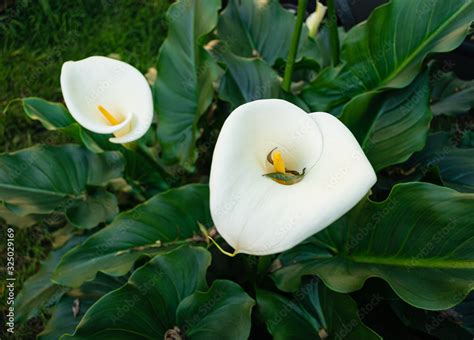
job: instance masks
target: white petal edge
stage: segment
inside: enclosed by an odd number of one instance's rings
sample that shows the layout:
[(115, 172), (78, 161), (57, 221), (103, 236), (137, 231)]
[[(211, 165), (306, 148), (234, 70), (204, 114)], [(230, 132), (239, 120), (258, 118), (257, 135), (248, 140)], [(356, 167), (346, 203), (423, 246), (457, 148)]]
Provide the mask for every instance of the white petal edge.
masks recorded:
[[(290, 186), (284, 186), (262, 177), (260, 172), (251, 173), (235, 164), (229, 167), (229, 158), (226, 154), (236, 155), (230, 146), (234, 143), (246, 144), (248, 136), (242, 136), (242, 131), (234, 131), (234, 125), (245, 124), (245, 116), (240, 123), (230, 119), (234, 111), (224, 125), (217, 143), (211, 168), (210, 186), (211, 213), (216, 227), (225, 240), (238, 252), (256, 255), (266, 255), (284, 251), (294, 246), (313, 234), (325, 228), (353, 207), (370, 189), (376, 180), (374, 171), (352, 134), (338, 119), (327, 113), (304, 114), (322, 131), (324, 143), (321, 157), (315, 166), (300, 183)], [(294, 112), (305, 112), (291, 104), (278, 100), (271, 100), (270, 110), (275, 112), (275, 105)], [(253, 102), (246, 105), (262, 102), (269, 104), (266, 100)]]
[[(109, 140), (114, 143), (126, 143), (137, 139), (144, 135), (150, 126), (153, 118), (153, 103), (151, 90), (144, 76), (135, 68), (127, 63), (110, 58), (99, 56), (94, 56), (78, 61), (69, 61), (63, 64), (61, 75), (61, 86), (65, 103), (75, 120), (83, 127), (94, 132), (104, 134), (110, 134), (121, 130), (125, 127), (130, 126), (130, 130), (125, 134), (119, 137), (113, 137)], [(108, 125), (97, 109), (97, 105), (102, 105), (113, 113), (118, 111), (125, 120), (118, 125), (112, 126)]]

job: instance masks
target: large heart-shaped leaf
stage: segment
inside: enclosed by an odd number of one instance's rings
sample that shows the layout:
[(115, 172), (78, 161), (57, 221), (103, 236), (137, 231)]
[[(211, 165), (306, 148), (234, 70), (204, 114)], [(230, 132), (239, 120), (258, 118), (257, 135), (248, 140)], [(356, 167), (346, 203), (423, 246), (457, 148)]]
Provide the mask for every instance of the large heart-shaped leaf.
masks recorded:
[(93, 279), (98, 271), (116, 276), (123, 275), (129, 271), (136, 259), (145, 254), (155, 254), (167, 248), (163, 243), (189, 238), (200, 232), (198, 224), (210, 225), (211, 221), (209, 209), (209, 191), (207, 185), (188, 185), (177, 189), (173, 189), (155, 196), (149, 200), (129, 211), (119, 214), (110, 225), (90, 237), (82, 244), (72, 250), (65, 255), (53, 275), (53, 280), (66, 286), (78, 287), (85, 281)]
[(429, 53), (450, 51), (459, 45), (466, 35), (474, 14), (474, 3), (469, 0), (422, 0), (418, 1), (394, 0), (376, 9), (365, 23), (357, 26), (350, 31), (343, 42), (341, 53), (341, 66), (324, 69), (313, 83), (303, 93), (303, 97), (313, 111), (340, 112), (344, 104), (358, 95), (375, 90), (386, 88), (400, 88), (409, 84), (414, 78), (424, 59)]
[(474, 287), (474, 254), (473, 250), (474, 228), (474, 196), (426, 183), (409, 183), (395, 186), (388, 199), (382, 202), (374, 202), (368, 199), (362, 200), (358, 205), (332, 225), (280, 257), (283, 267), (274, 273), (275, 283), (285, 291), (296, 290), (303, 275), (318, 275), (331, 288), (340, 292), (350, 292), (361, 288), (368, 277), (380, 277), (387, 281), (397, 294), (407, 302), (418, 307), (428, 309), (447, 309), (459, 303)]
[(439, 69), (432, 78), (431, 99), (432, 100), (431, 107), (434, 115), (454, 115), (468, 113), (474, 106), (474, 80), (466, 81), (460, 79), (452, 72), (443, 72)]
[[(230, 0), (224, 11), (220, 14), (217, 29), (218, 36), (233, 54), (244, 57), (260, 57), (272, 66), (278, 58), (286, 59), (288, 54), (291, 39), (296, 19), (295, 15), (289, 11), (284, 9), (277, 0), (262, 1), (252, 0)], [(307, 38), (307, 29), (305, 25), (299, 43), (301, 49), (302, 42)]]
[(207, 290), (206, 271), (212, 258), (205, 249), (184, 246), (156, 257), (132, 274), (127, 284), (103, 297), (88, 311), (78, 326), (73, 338), (81, 339), (87, 337), (130, 339), (176, 338), (197, 339), (209, 339), (209, 335), (221, 339), (230, 339), (229, 334), (237, 335), (234, 339), (246, 339), (250, 329), (250, 312), (254, 301), (236, 284), (228, 281), (216, 281), (207, 293), (197, 292)]
[(279, 294), (262, 290), (257, 290), (257, 303), (258, 309), (274, 339), (282, 340), (310, 338), (315, 339), (342, 339), (346, 338), (357, 339), (381, 339), (378, 335), (364, 325), (359, 316), (356, 304), (349, 295), (333, 292), (318, 280), (314, 278), (302, 286), (290, 299)]
[(80, 289), (72, 290), (65, 294), (54, 307), (51, 312), (51, 316), (42, 332), (38, 336), (38, 340), (56, 340), (66, 333), (73, 333), (76, 327), (85, 313), (100, 297), (113, 290), (118, 288), (126, 282), (122, 277), (118, 278), (107, 276), (101, 273), (93, 282), (89, 282), (83, 285)]
[(162, 157), (165, 162), (171, 163), (178, 162), (187, 168), (191, 168), (197, 157), (195, 142), (199, 137), (198, 120), (208, 108), (211, 103), (213, 95), (213, 89), (212, 84), (219, 74), (218, 66), (201, 45), (201, 38), (210, 32), (216, 26), (220, 0), (211, 0), (204, 2), (196, 0), (180, 0), (170, 6), (167, 14), (168, 22), (168, 35), (161, 47), (157, 67), (158, 77), (154, 87), (155, 106), (159, 117), (158, 138), (162, 147)]
[(424, 71), (409, 87), (398, 90), (392, 90), (380, 93), (374, 92), (364, 96), (359, 96), (345, 106), (341, 118), (345, 125), (349, 127), (359, 141), (372, 165), (376, 171), (393, 164), (401, 163), (406, 160), (416, 151), (421, 150), (424, 146), (432, 115), (429, 104), (429, 82), (428, 71)]
[[(95, 198), (87, 192), (87, 186), (102, 186), (112, 179), (122, 177), (124, 162), (120, 153), (110, 152), (96, 154), (76, 145), (66, 145), (61, 147), (43, 146), (38, 146), (10, 154), (0, 155), (0, 198), (10, 210), (20, 215), (37, 214), (48, 214), (54, 212), (65, 213), (66, 215), (79, 206), (83, 206), (81, 211), (90, 214), (86, 224), (76, 219), (76, 226), (86, 228), (94, 227), (99, 223), (105, 221), (117, 212), (116, 202), (114, 198), (105, 202), (99, 202), (95, 201), (95, 205), (87, 205)], [(96, 211), (95, 206), (107, 203), (102, 208), (106, 213)]]

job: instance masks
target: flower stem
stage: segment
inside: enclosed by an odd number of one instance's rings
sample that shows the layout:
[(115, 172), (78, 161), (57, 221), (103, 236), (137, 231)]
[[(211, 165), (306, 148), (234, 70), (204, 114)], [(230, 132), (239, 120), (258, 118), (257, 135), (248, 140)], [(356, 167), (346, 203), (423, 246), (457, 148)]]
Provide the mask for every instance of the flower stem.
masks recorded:
[(340, 61), (340, 49), (336, 13), (335, 4), (334, 0), (327, 0), (328, 14), (328, 24), (330, 44), (331, 53), (333, 66), (336, 66)]
[(226, 251), (210, 236), (208, 236), (208, 239), (217, 247), (219, 251), (225, 255), (230, 256), (228, 257), (233, 257), (237, 255), (238, 253), (237, 249), (236, 251), (235, 249), (233, 253), (231, 253)]
[(297, 16), (290, 45), (290, 48), (287, 59), (282, 86), (285, 91), (289, 93), (292, 78), (293, 70), (299, 43), (303, 22), (304, 17), (306, 10), (307, 4), (307, 0), (298, 0)]

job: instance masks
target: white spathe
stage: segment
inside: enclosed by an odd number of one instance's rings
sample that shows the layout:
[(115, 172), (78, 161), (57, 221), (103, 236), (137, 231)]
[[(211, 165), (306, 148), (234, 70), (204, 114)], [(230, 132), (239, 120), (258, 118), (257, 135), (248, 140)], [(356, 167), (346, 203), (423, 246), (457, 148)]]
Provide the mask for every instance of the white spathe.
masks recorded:
[(316, 1), (316, 7), (315, 12), (309, 15), (307, 19), (306, 20), (306, 24), (309, 30), (309, 36), (314, 37), (315, 37), (318, 31), (318, 29), (326, 13), (327, 9), (327, 7), (322, 4), (318, 1)]
[[(296, 106), (283, 100), (269, 99), (250, 102), (235, 109), (226, 120), (219, 135), (213, 156), (210, 177), (210, 205), (212, 218), (219, 233), (239, 254), (266, 255), (281, 252), (291, 248), (310, 236), (326, 227), (344, 214), (366, 195), (376, 180), (375, 172), (352, 133), (335, 117), (327, 113), (319, 112), (308, 114)], [(299, 182), (292, 185), (283, 185), (261, 175), (276, 171), (267, 159), (267, 154), (277, 147), (285, 163), (286, 168), (300, 172), (306, 167), (306, 176)]]
[[(112, 134), (116, 135), (108, 140), (114, 143), (127, 143), (138, 139), (144, 135), (152, 123), (153, 115), (153, 101), (150, 87), (145, 77), (134, 67), (124, 62), (115, 59), (99, 56), (94, 56), (78, 61), (69, 61), (63, 64), (60, 78), (62, 91), (65, 103), (74, 119), (82, 126), (91, 131), (101, 134)], [(99, 110), (99, 106), (104, 107), (117, 122), (113, 123)]]

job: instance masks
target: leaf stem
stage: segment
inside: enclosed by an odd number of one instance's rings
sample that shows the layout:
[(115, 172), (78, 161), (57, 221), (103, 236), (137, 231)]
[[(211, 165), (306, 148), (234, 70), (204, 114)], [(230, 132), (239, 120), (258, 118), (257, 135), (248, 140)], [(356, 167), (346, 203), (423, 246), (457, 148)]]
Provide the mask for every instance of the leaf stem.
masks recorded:
[(290, 47), (287, 59), (282, 86), (285, 91), (288, 92), (290, 91), (291, 82), (292, 78), (293, 70), (298, 48), (301, 33), (302, 29), (303, 21), (306, 10), (307, 4), (307, 0), (298, 0), (297, 16), (290, 45)]
[(231, 253), (229, 252), (224, 250), (211, 236), (208, 236), (208, 239), (217, 247), (220, 252), (227, 256), (232, 257), (236, 256), (238, 253), (237, 249), (236, 251), (235, 249), (233, 253)]
[(155, 243), (138, 246), (118, 251), (113, 255), (117, 256), (134, 252), (140, 252), (148, 250), (161, 249), (168, 247), (178, 246), (183, 244), (187, 244), (197, 242), (206, 242), (207, 244), (207, 240), (204, 236), (198, 235), (185, 239), (181, 240), (177, 240), (166, 242), (161, 242), (161, 240), (157, 240)]
[(337, 24), (337, 20), (335, 4), (334, 0), (327, 0), (328, 14), (328, 24), (330, 44), (331, 53), (333, 66), (339, 65), (340, 61), (340, 50), (338, 30)]

